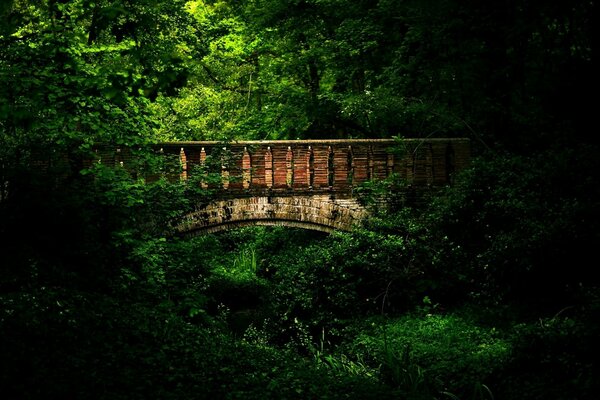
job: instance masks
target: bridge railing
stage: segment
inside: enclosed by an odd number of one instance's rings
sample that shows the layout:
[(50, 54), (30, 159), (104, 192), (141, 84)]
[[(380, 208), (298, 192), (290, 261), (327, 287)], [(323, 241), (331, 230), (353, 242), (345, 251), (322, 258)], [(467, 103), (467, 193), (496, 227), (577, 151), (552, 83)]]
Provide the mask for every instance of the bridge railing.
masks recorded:
[[(234, 193), (271, 191), (278, 192), (351, 192), (352, 188), (366, 181), (383, 179), (394, 173), (406, 182), (407, 186), (420, 187), (436, 187), (451, 183), (453, 174), (465, 168), (470, 161), (470, 140), (462, 138), (434, 138), (430, 139), (358, 139), (312, 140), (243, 141), (226, 143), (213, 141), (196, 142), (192, 141), (171, 142), (156, 144), (157, 151), (179, 161), (173, 170), (163, 172), (172, 180), (197, 180), (202, 187)], [(105, 164), (128, 167), (136, 162), (135, 157), (130, 150), (103, 147), (96, 150), (97, 160)], [(158, 175), (145, 175), (148, 180), (158, 179)]]
[(391, 139), (312, 140), (248, 141), (226, 143), (218, 142), (179, 142), (163, 143), (159, 145), (162, 152), (179, 157), (181, 168), (180, 178), (185, 180), (198, 171), (205, 171), (210, 164), (213, 173), (220, 174), (221, 178), (219, 183), (202, 182), (203, 186), (233, 191), (339, 191), (349, 191), (352, 187), (369, 180), (383, 179), (393, 173), (398, 174), (410, 186), (440, 186), (450, 183), (453, 174), (467, 167), (470, 157), (470, 140), (461, 138), (430, 139), (406, 139), (398, 141)]

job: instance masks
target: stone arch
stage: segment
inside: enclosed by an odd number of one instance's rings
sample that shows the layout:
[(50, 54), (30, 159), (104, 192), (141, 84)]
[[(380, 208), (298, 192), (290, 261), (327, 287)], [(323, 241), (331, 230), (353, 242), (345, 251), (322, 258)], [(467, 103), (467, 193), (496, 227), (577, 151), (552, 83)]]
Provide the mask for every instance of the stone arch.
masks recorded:
[(242, 221), (237, 221), (224, 223), (217, 225), (213, 225), (191, 231), (186, 231), (182, 233), (187, 236), (196, 236), (209, 234), (246, 227), (251, 226), (283, 226), (293, 228), (297, 228), (327, 233), (332, 233), (337, 229), (327, 226), (297, 221), (277, 220), (246, 220)]
[(182, 222), (176, 226), (176, 230), (183, 235), (198, 235), (253, 225), (272, 226), (286, 226), (314, 230), (331, 233), (335, 230), (350, 231), (366, 217), (367, 211), (354, 199), (333, 199), (326, 195), (314, 195), (310, 196), (245, 197), (214, 201), (185, 216)]

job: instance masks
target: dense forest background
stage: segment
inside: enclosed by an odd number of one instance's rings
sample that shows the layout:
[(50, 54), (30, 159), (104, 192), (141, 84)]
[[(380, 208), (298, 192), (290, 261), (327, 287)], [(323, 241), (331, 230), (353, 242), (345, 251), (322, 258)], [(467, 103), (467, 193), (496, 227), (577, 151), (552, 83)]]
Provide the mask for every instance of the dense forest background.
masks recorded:
[[(242, 0), (238, 1), (128, 0), (6, 0), (0, 3), (0, 386), (4, 398), (185, 399), (189, 398), (324, 399), (590, 399), (598, 397), (600, 296), (595, 249), (599, 243), (599, 148), (594, 124), (597, 72), (594, 68), (592, 29), (597, 6), (593, 0), (556, 1), (390, 0)], [(197, 186), (165, 179), (145, 183), (144, 176), (173, 168), (172, 160), (155, 154), (153, 145), (167, 140), (469, 137), (474, 155), (470, 168), (454, 178), (453, 184), (408, 207), (379, 208), (373, 197), (398, 195), (396, 177), (357, 190), (373, 216), (354, 232), (323, 235), (285, 228), (250, 228), (188, 239), (173, 235), (172, 225), (196, 204), (215, 195)], [(127, 169), (89, 162), (99, 144), (132, 148), (137, 164)]]

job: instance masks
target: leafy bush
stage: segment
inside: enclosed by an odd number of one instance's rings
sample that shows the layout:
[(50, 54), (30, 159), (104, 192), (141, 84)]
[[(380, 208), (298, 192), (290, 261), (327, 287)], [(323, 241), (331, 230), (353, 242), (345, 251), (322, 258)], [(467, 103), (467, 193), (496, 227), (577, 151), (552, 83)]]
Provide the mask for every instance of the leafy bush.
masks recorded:
[(179, 317), (169, 301), (152, 302), (147, 297), (141, 302), (120, 292), (120, 301), (110, 296), (51, 288), (43, 288), (37, 291), (0, 296), (3, 307), (0, 311), (0, 333), (3, 339), (1, 344), (0, 379), (4, 394), (10, 398), (46, 399), (52, 398), (129, 399), (159, 398), (164, 399), (196, 398), (201, 399), (287, 399), (304, 398), (335, 399), (392, 399), (397, 396), (392, 389), (381, 385), (372, 379), (335, 373), (321, 368), (286, 351), (236, 340), (214, 326), (197, 327)]
[(453, 315), (442, 315), (429, 314), (422, 316), (407, 316), (392, 320), (373, 319), (370, 326), (366, 324), (360, 326), (360, 330), (348, 350), (353, 354), (360, 354), (371, 359), (374, 364), (380, 364), (382, 377), (387, 382), (396, 385), (404, 391), (413, 395), (441, 392), (449, 392), (462, 398), (466, 395), (470, 395), (475, 386), (486, 382), (493, 378), (493, 374), (507, 362), (510, 352), (510, 343), (493, 328), (483, 328), (461, 317)]
[(583, 147), (576, 149), (563, 149), (527, 156), (506, 156), (484, 157), (474, 160), (470, 169), (463, 174), (457, 185), (435, 200), (426, 212), (433, 239), (439, 243), (436, 253), (436, 274), (432, 276), (436, 281), (454, 283), (454, 288), (447, 286), (447, 292), (460, 299), (461, 293), (470, 293), (471, 298), (493, 303), (516, 302), (555, 310), (565, 306), (581, 285), (593, 287), (599, 282), (593, 276), (586, 260), (595, 258), (591, 253), (600, 238), (596, 227), (600, 221), (597, 209), (599, 169), (595, 148)]
[(351, 319), (376, 313), (396, 312), (410, 309), (422, 295), (425, 284), (415, 254), (415, 243), (418, 239), (391, 233), (377, 232), (365, 229), (352, 233), (337, 233), (316, 244), (296, 250), (296, 254), (292, 258), (287, 254), (273, 256), (269, 264), (271, 288), (270, 314), (279, 318), (280, 332), (296, 331), (300, 324), (304, 324), (310, 336), (316, 339), (324, 327), (327, 331), (330, 339), (334, 341), (338, 329)]
[(516, 324), (511, 336), (513, 350), (510, 358), (504, 369), (500, 371), (498, 381), (501, 384), (497, 393), (503, 398), (515, 398), (565, 400), (569, 399), (578, 400), (597, 398), (599, 387), (597, 379), (598, 374), (597, 355), (600, 351), (597, 341), (599, 330), (597, 325), (593, 320), (569, 317), (556, 316), (552, 318), (543, 318), (533, 322)]

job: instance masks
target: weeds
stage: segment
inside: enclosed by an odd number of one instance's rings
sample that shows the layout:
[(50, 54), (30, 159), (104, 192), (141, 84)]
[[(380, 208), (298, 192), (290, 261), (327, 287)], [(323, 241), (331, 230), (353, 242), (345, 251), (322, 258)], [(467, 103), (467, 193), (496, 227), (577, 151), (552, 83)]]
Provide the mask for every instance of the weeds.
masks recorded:
[(255, 274), (257, 271), (257, 264), (256, 251), (251, 248), (246, 248), (241, 251), (233, 261), (233, 270), (241, 272), (250, 272)]

